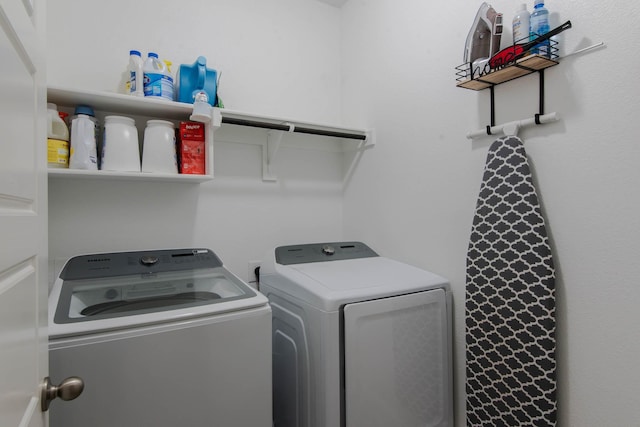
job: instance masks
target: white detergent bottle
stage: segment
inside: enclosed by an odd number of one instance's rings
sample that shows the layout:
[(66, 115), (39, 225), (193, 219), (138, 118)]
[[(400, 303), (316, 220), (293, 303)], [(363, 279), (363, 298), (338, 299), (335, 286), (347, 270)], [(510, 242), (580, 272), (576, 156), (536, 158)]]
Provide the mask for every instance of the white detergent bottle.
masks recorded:
[(67, 125), (59, 115), (56, 104), (47, 103), (48, 117), (48, 133), (47, 131), (48, 140), (47, 144), (48, 152), (47, 157), (48, 167), (53, 168), (68, 168), (69, 156), (69, 131)]
[(512, 21), (513, 39), (514, 44), (523, 44), (529, 42), (530, 30), (530, 14), (527, 10), (525, 3), (522, 3), (517, 11), (515, 16)]
[(143, 66), (144, 80), (144, 96), (173, 101), (173, 79), (169, 72), (167, 71), (166, 66), (158, 57), (157, 53), (149, 52), (148, 57), (145, 61)]
[(128, 87), (129, 89), (128, 94), (136, 96), (144, 97), (143, 69), (143, 62), (140, 51), (135, 50), (130, 50), (129, 67), (129, 82)]

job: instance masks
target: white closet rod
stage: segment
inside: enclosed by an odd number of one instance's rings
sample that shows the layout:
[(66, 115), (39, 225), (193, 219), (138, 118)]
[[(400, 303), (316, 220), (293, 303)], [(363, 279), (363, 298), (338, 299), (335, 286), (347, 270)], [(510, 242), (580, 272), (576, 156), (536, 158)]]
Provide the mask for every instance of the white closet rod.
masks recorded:
[(554, 122), (560, 119), (555, 111), (544, 115), (537, 115), (538, 121), (536, 123), (536, 117), (506, 123), (490, 127), (489, 129), (485, 128), (474, 131), (467, 134), (467, 139), (472, 139), (484, 136), (501, 134), (510, 135), (516, 135), (521, 127), (523, 127)]

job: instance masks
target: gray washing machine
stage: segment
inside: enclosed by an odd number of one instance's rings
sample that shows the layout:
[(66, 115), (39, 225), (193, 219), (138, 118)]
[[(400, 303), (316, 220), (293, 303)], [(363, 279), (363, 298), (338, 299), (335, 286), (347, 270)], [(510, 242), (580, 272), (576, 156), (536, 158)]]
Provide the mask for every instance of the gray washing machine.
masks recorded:
[(73, 257), (66, 263), (51, 292), (49, 303), (49, 345), (50, 377), (55, 385), (67, 377), (78, 376), (84, 380), (84, 390), (78, 398), (70, 402), (53, 401), (50, 410), (50, 426), (55, 427), (199, 427), (212, 426), (239, 427), (272, 426), (271, 373), (271, 311), (265, 296), (251, 288), (224, 267), (221, 260), (211, 250), (199, 248), (95, 254)]
[(380, 256), (362, 242), (336, 242), (278, 247), (266, 256), (260, 271), (260, 289), (269, 299), (273, 315), (272, 337), (273, 349), (274, 427), (382, 427), (453, 426), (452, 367), (452, 299), (448, 281), (438, 275)]

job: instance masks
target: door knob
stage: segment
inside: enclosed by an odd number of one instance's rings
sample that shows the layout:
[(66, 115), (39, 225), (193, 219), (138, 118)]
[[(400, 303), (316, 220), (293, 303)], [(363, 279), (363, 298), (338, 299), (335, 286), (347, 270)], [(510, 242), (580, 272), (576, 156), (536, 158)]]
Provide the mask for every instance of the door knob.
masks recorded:
[(65, 401), (73, 400), (81, 394), (84, 388), (84, 381), (79, 377), (72, 376), (63, 380), (58, 387), (52, 384), (49, 377), (46, 377), (43, 382), (41, 394), (41, 409), (43, 413), (48, 410), (51, 402), (57, 397)]

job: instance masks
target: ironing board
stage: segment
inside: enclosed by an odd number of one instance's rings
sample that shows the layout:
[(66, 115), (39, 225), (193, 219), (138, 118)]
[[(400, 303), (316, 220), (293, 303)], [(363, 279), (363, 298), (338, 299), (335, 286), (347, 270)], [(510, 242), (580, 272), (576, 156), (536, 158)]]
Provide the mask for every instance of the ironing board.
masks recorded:
[(555, 276), (552, 255), (539, 203), (522, 141), (513, 135), (497, 139), (489, 149), (471, 232), (467, 260), (466, 301), (466, 359), (467, 426), (555, 426), (557, 414), (556, 405), (555, 320)]

